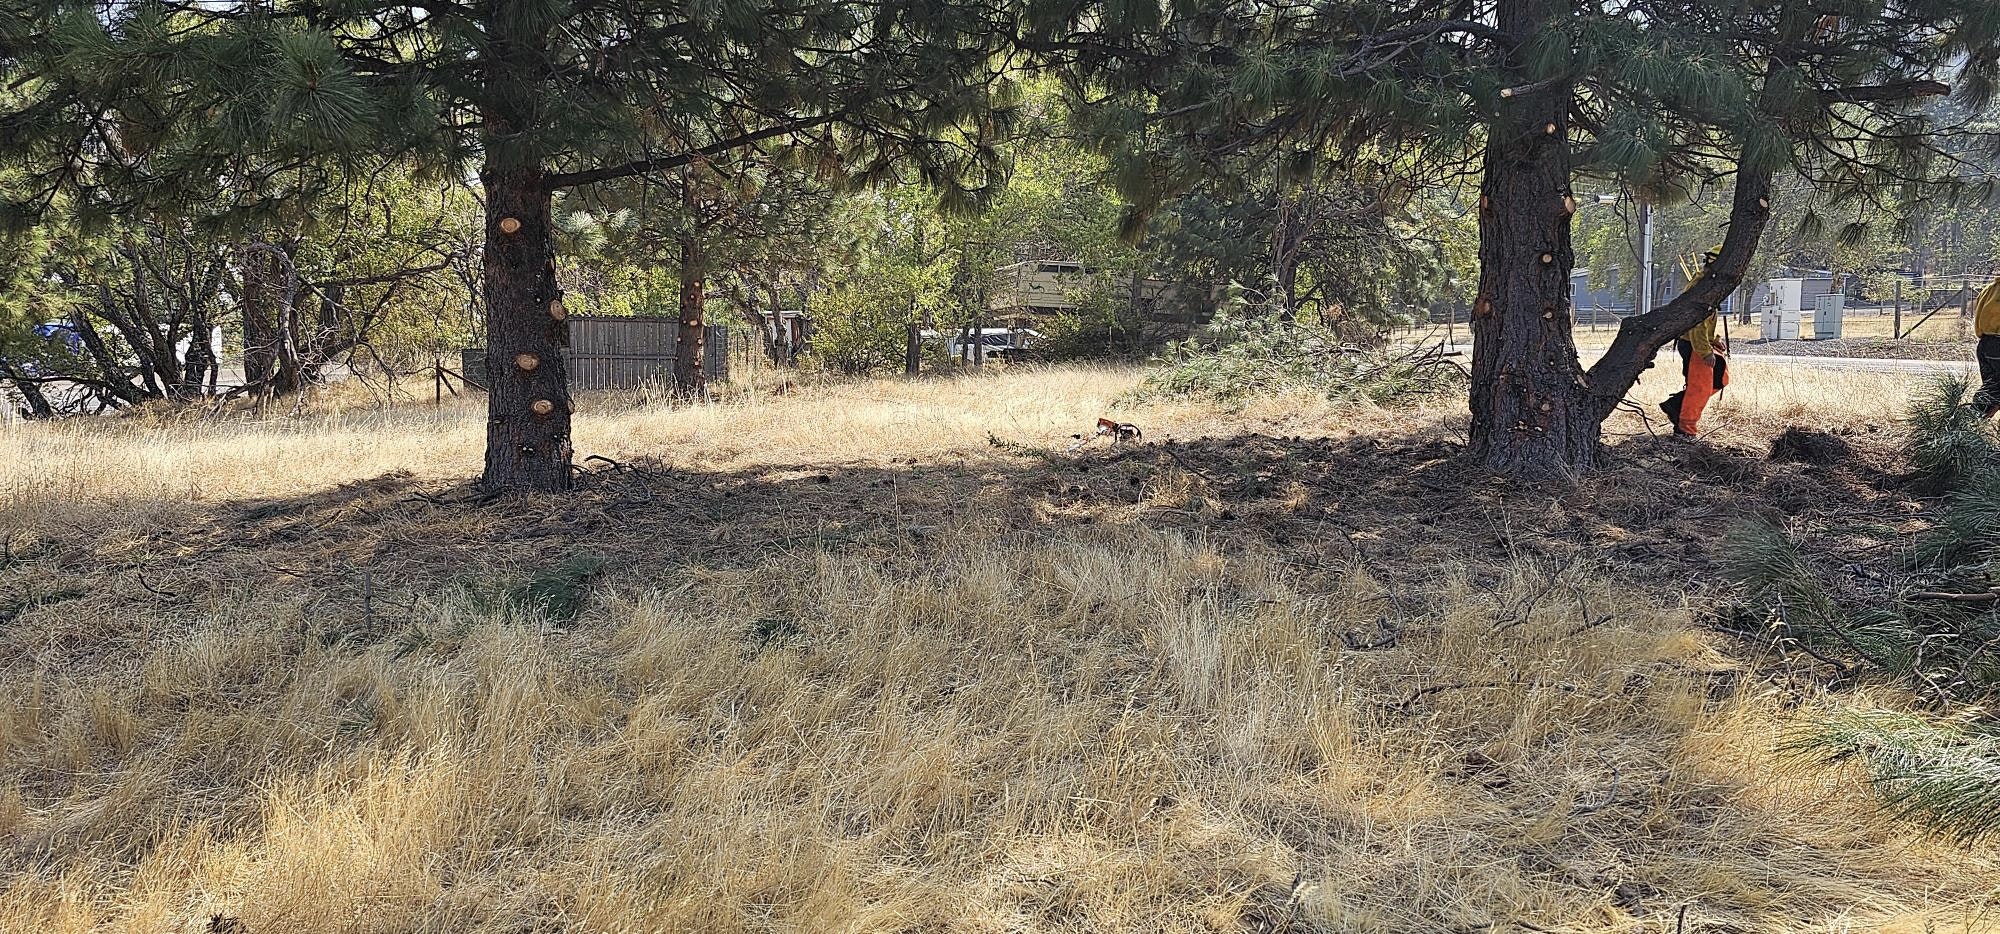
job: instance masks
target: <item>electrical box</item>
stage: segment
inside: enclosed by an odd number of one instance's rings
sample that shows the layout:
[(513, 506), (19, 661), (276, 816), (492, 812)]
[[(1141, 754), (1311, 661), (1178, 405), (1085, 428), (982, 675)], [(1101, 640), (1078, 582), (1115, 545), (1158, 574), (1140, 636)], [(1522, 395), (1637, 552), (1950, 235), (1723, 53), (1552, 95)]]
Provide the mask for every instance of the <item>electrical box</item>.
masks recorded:
[(1769, 304), (1794, 313), (1802, 312), (1804, 305), (1803, 298), (1804, 280), (1800, 278), (1776, 278), (1767, 281)]
[(1815, 339), (1825, 340), (1838, 339), (1842, 336), (1845, 296), (1840, 293), (1828, 293), (1814, 297), (1813, 332)]
[(1764, 340), (1796, 340), (1800, 338), (1801, 328), (1801, 315), (1799, 311), (1775, 306), (1766, 306), (1761, 311), (1761, 335)]

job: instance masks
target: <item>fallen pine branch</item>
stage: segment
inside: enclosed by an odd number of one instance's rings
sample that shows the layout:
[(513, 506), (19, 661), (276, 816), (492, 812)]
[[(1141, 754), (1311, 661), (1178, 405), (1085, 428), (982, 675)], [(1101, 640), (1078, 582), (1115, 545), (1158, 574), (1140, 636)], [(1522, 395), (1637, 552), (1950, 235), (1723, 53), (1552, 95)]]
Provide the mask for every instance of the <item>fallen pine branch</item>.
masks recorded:
[(1975, 593), (1931, 592), (1914, 592), (1909, 595), (1911, 599), (1935, 600), (1968, 603), (1987, 603), (2000, 602), (2000, 588), (1995, 588), (1985, 592)]

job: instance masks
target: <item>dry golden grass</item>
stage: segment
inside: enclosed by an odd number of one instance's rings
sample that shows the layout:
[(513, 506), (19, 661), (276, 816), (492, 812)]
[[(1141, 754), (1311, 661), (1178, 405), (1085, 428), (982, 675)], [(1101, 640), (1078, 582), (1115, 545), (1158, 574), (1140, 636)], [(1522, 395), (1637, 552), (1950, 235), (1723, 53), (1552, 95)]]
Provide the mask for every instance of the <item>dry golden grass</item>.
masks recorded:
[[(1004, 375), (848, 384), (780, 384), (736, 390), (713, 404), (671, 408), (645, 393), (595, 393), (580, 399), (575, 438), (578, 456), (655, 457), (677, 466), (730, 469), (746, 465), (880, 463), (988, 448), (988, 434), (1051, 445), (1093, 425), (1139, 378), (1132, 367), (1058, 367)], [(0, 480), (14, 497), (117, 497), (145, 501), (279, 496), (400, 470), (431, 479), (467, 477), (479, 471), (484, 424), (483, 397), (448, 399), (442, 408), (413, 404), (383, 412), (344, 394), (331, 414), (217, 420), (196, 415), (16, 425), (0, 433)], [(1127, 413), (1145, 419), (1148, 430), (1170, 425), (1184, 429), (1222, 426), (1213, 411), (1193, 405), (1151, 405)], [(1247, 416), (1296, 418), (1296, 405), (1278, 399), (1252, 407)]]
[[(1951, 306), (1926, 319), (1906, 307), (1902, 323), (1903, 337), (1934, 341), (1951, 340), (1964, 342), (1969, 356), (1974, 337), (1971, 319), (1960, 315), (1958, 306)], [(1842, 337), (1849, 339), (1889, 339), (1897, 325), (1893, 315), (1850, 309), (1842, 321)], [(1577, 344), (1587, 352), (1601, 352), (1615, 338), (1616, 326), (1607, 319), (1594, 329), (1587, 323), (1578, 325), (1573, 332)], [(1730, 327), (1739, 345), (1759, 338), (1758, 325), (1747, 326), (1732, 321)], [(1809, 339), (1814, 332), (1813, 313), (1807, 310), (1801, 317), (1802, 334)]]
[[(575, 548), (621, 548), (575, 622), (550, 622), (495, 601), (514, 564), (415, 562), (443, 542), (544, 511), (536, 500), (472, 514), (357, 500), (338, 523), (272, 527), (258, 511), (407, 468), (411, 486), (441, 491), (475, 469), (477, 412), (450, 408), (222, 423), (30, 426), (0, 436), (10, 549), (0, 580), (0, 932), (337, 932), (1977, 931), (2000, 916), (2000, 863), (1889, 826), (1846, 776), (1795, 769), (1775, 753), (1800, 710), (1843, 701), (1765, 678), (1653, 589), (1534, 557), (1372, 574), (1366, 560), (1313, 561), (1217, 527), (1192, 477), (1135, 479), (1126, 500), (1087, 513), (981, 508), (880, 518), (867, 535), (788, 536), (731, 553), (565, 530), (520, 553), (549, 560)], [(833, 465), (872, 470), (913, 497), (924, 483), (1069, 482), (1069, 468), (987, 440), (1059, 451), (1134, 382), (1130, 369), (1069, 368), (962, 380), (819, 387), (676, 410), (598, 398), (579, 427), (578, 450), (748, 478), (741, 488)], [(1226, 433), (1233, 425), (1310, 435), (1451, 433), (1450, 406), (1402, 416), (1273, 399), (1237, 416), (1194, 404), (1132, 410), (1151, 437)], [(312, 565), (366, 540), (384, 564), (373, 586)], [(737, 530), (804, 498), (744, 494), (717, 520)], [(1746, 423), (1792, 406), (1804, 387), (1743, 400)], [(613, 501), (631, 519), (668, 502)]]
[[(1975, 339), (1971, 317), (1961, 315), (1961, 306), (1954, 305), (1945, 308), (1927, 318), (1915, 312), (1913, 307), (1906, 307), (1902, 323), (1904, 337), (1938, 340), (1962, 340), (1969, 346)], [(1842, 320), (1842, 335), (1848, 338), (1890, 338), (1897, 322), (1892, 314), (1856, 313), (1850, 312)], [(1813, 325), (1812, 314), (1808, 312), (1802, 316), (1802, 328), (1809, 333)]]
[[(1931, 378), (1925, 375), (1818, 368), (1799, 363), (1746, 360), (1732, 364), (1731, 386), (1711, 400), (1702, 419), (1703, 430), (1715, 440), (1753, 445), (1767, 441), (1778, 426), (1798, 426), (1831, 431), (1882, 431), (1892, 428), (1906, 411), (1912, 390)], [(1656, 423), (1664, 424), (1656, 404), (1683, 387), (1677, 361), (1663, 355), (1659, 364), (1648, 372), (1629, 397), (1644, 408)], [(1608, 437), (1645, 434), (1645, 427), (1632, 415), (1620, 414), (1607, 425)]]

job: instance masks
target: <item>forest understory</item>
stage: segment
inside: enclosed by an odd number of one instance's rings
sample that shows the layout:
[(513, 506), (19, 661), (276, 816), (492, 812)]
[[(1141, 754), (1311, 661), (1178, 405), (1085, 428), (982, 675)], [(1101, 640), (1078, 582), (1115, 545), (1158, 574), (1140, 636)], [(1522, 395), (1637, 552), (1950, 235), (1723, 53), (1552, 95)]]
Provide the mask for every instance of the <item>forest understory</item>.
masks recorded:
[[(473, 405), (381, 410), (327, 399), (299, 418), (134, 417), (19, 426), (0, 433), (6, 551), (0, 565), (0, 930), (72, 932), (1231, 931), (1983, 931), (2000, 915), (2000, 860), (1890, 819), (1857, 776), (1786, 752), (1798, 730), (1844, 711), (1917, 707), (1910, 689), (1842, 675), (1736, 615), (1720, 548), (1731, 522), (1762, 516), (1817, 553), (1864, 560), (1929, 526), (1896, 426), (1914, 378), (1785, 369), (1725, 392), (1699, 445), (1658, 438), (1631, 415), (1613, 419), (1608, 467), (1570, 484), (1493, 483), (1461, 459), (1466, 417), (1457, 403), (1398, 410), (1275, 396), (1231, 406), (1135, 397), (1136, 369), (1060, 366), (964, 378), (806, 385), (758, 380), (698, 407), (614, 394), (585, 398), (579, 418), (580, 491), (569, 496), (487, 499), (473, 485), (482, 420)], [(1143, 426), (1140, 443), (1078, 442), (1104, 414)]]

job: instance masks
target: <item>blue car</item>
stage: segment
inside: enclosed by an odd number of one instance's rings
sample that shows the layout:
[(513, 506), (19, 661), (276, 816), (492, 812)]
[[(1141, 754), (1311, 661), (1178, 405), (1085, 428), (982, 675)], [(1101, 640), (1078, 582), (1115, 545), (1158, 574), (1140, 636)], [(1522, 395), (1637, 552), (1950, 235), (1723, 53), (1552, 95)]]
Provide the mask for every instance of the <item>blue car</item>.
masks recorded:
[(38, 325), (34, 328), (36, 335), (44, 339), (59, 342), (70, 352), (79, 352), (83, 349), (79, 332), (72, 324), (55, 322)]

